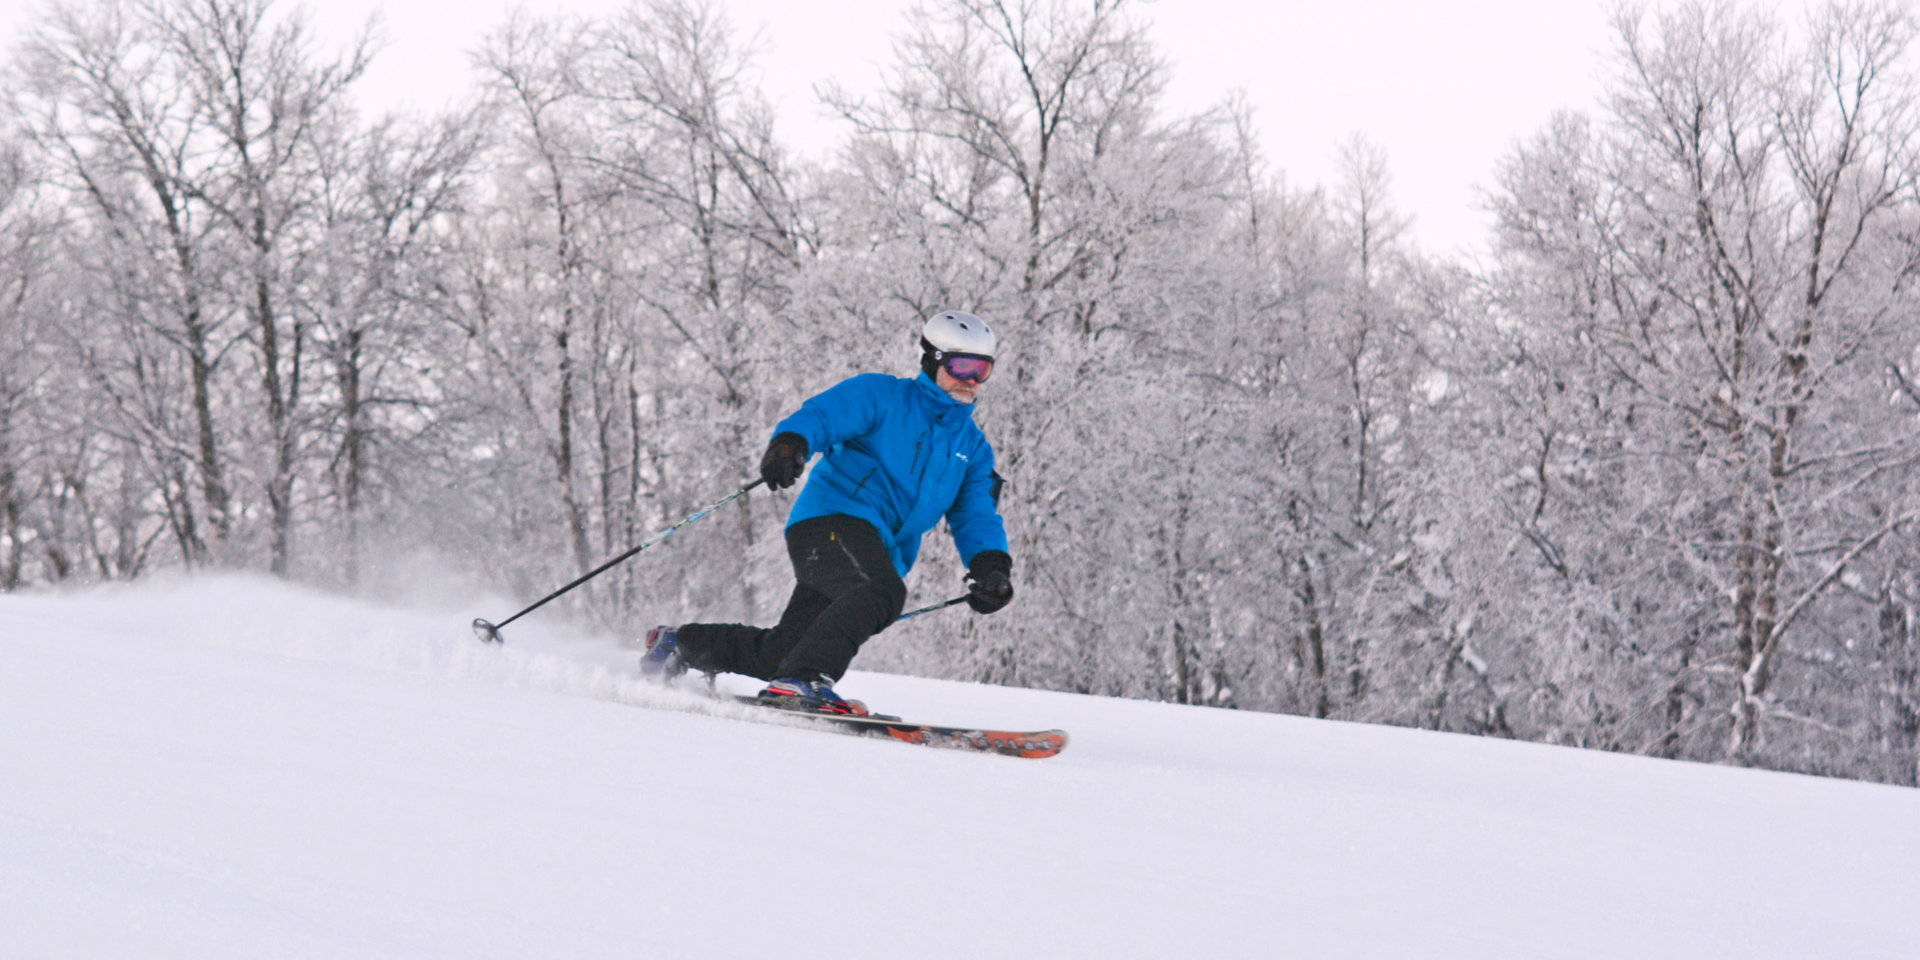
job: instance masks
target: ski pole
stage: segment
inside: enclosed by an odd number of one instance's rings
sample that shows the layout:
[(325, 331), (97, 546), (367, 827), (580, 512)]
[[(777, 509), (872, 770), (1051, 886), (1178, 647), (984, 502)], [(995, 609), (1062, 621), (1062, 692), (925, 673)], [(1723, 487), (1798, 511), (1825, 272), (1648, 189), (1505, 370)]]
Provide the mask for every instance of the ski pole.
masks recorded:
[(472, 624), (475, 634), (483, 642), (504, 643), (498, 630), (566, 593), (687, 526), (765, 482), (762, 478), (750, 483), (692, 514), (656, 536), (611, 559), (498, 624), (477, 617)]
[(966, 601), (970, 595), (964, 595), (910, 611), (899, 616), (896, 621), (907, 619), (953, 606)]

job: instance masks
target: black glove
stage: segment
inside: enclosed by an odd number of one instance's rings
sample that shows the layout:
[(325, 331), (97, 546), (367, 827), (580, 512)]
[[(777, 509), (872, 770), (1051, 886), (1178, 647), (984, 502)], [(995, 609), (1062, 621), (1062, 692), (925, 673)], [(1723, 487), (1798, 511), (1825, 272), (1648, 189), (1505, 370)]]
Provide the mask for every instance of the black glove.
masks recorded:
[(1014, 596), (1010, 576), (1012, 558), (1005, 551), (987, 550), (976, 555), (969, 566), (969, 592), (967, 600), (972, 609), (981, 614), (995, 613), (1006, 606)]
[(773, 438), (762, 460), (760, 467), (761, 477), (769, 487), (777, 490), (791, 487), (804, 471), (809, 454), (809, 446), (805, 438), (794, 432), (783, 432)]

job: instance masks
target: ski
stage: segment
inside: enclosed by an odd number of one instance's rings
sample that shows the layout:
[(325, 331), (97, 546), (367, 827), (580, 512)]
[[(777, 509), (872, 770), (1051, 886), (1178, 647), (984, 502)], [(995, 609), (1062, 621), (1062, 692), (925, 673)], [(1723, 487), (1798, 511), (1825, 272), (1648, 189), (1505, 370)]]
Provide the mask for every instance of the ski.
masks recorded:
[(917, 723), (886, 715), (863, 717), (815, 712), (771, 704), (756, 696), (736, 695), (732, 699), (763, 710), (776, 711), (781, 715), (833, 725), (848, 733), (887, 737), (907, 743), (938, 748), (972, 751), (1035, 759), (1051, 758), (1061, 752), (1068, 743), (1068, 735), (1062, 730), (1028, 731), (1011, 731)]

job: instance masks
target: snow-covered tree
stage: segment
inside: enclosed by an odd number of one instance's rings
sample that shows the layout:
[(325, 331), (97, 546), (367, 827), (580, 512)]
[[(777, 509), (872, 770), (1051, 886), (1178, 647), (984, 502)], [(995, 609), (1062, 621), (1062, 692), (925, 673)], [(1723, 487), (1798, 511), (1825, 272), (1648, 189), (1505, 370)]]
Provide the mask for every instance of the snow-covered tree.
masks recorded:
[(1793, 657), (1838, 640), (1809, 616), (1861, 560), (1916, 518), (1911, 420), (1888, 405), (1887, 356), (1910, 350), (1915, 158), (1909, 149), (1915, 102), (1902, 65), (1915, 25), (1906, 10), (1882, 4), (1833, 5), (1814, 12), (1803, 45), (1790, 45), (1761, 13), (1729, 3), (1690, 3), (1651, 17), (1623, 11), (1607, 116), (1596, 124), (1568, 117), (1508, 162), (1496, 200), (1507, 272), (1500, 283), (1515, 353), (1514, 399), (1531, 403), (1528, 537), (1570, 590), (1577, 617), (1558, 644), (1579, 643), (1558, 683), (1576, 683), (1593, 706), (1583, 725), (1611, 746), (1754, 763), (1764, 757), (1763, 726), (1820, 731), (1822, 707), (1779, 682)]

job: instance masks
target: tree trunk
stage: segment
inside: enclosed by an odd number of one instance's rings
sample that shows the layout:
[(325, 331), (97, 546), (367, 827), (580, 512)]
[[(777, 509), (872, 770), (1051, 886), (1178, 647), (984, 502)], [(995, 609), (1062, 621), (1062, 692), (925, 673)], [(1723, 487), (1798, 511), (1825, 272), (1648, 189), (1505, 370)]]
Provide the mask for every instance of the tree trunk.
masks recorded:
[(1171, 649), (1174, 685), (1173, 701), (1182, 704), (1191, 704), (1195, 702), (1193, 694), (1194, 670), (1193, 659), (1183, 622), (1177, 617), (1172, 624)]
[(1699, 637), (1698, 630), (1690, 630), (1682, 638), (1679, 645), (1679, 661), (1672, 681), (1667, 691), (1665, 707), (1665, 730), (1652, 751), (1652, 755), (1668, 759), (1679, 759), (1681, 745), (1681, 728), (1686, 719), (1687, 685)]
[(339, 374), (343, 424), (341, 482), (346, 581), (357, 587), (361, 579), (361, 495), (365, 462), (365, 426), (363, 422), (362, 371), (362, 348), (363, 332), (358, 326), (348, 329), (343, 343)]
[(1445, 712), (1450, 694), (1451, 678), (1462, 657), (1467, 639), (1466, 634), (1450, 628), (1442, 639), (1444, 654), (1433, 679), (1433, 688), (1428, 700), (1424, 728), (1437, 731), (1443, 728)]
[(182, 543), (184, 560), (189, 567), (211, 561), (217, 563), (223, 559), (232, 524), (231, 497), (227, 487), (216, 441), (217, 434), (212, 406), (212, 365), (209, 359), (208, 339), (194, 278), (191, 272), (191, 254), (183, 245), (179, 250), (187, 292), (187, 308), (182, 319), (190, 370), (192, 403), (197, 443), (197, 469), (208, 521), (213, 533), (213, 543), (209, 546), (199, 535), (190, 504), (183, 502), (175, 515), (177, 533)]
[[(296, 444), (291, 421), (291, 411), (298, 398), (302, 337), (297, 325), (288, 356), (283, 359), (276, 313), (273, 307), (269, 281), (263, 276), (255, 276), (253, 312), (259, 334), (262, 368), (262, 388), (265, 395), (268, 432), (272, 446), (272, 465), (267, 487), (270, 530), (270, 572), (283, 577), (289, 573), (293, 514), (292, 493)], [(264, 222), (256, 221), (256, 242), (265, 243)], [(263, 262), (257, 269), (264, 272), (267, 251), (263, 246), (256, 251)], [(288, 366), (285, 380), (282, 375), (283, 360)]]
[(591, 548), (588, 523), (575, 489), (574, 476), (573, 422), (575, 417), (574, 376), (569, 341), (573, 319), (571, 306), (563, 306), (563, 322), (555, 337), (558, 362), (559, 393), (557, 404), (557, 438), (553, 451), (555, 478), (562, 504), (577, 569), (586, 570), (590, 564)]
[(1307, 679), (1309, 710), (1310, 716), (1323, 719), (1329, 715), (1330, 699), (1330, 688), (1327, 675), (1324, 620), (1314, 580), (1314, 568), (1304, 552), (1296, 564), (1301, 578), (1295, 593), (1301, 604), (1305, 626), (1299, 634), (1301, 668)]
[(21, 538), (21, 506), (16, 487), (16, 473), (10, 462), (4, 429), (0, 429), (0, 539), (4, 539), (5, 552), (0, 554), (0, 592), (12, 591), (20, 585), (23, 561), (23, 546)]
[(1913, 607), (1895, 594), (1890, 583), (1883, 593), (1880, 616), (1879, 654), (1874, 665), (1884, 678), (1876, 691), (1877, 707), (1873, 722), (1878, 731), (1888, 781), (1897, 785), (1920, 786), (1920, 628)]

